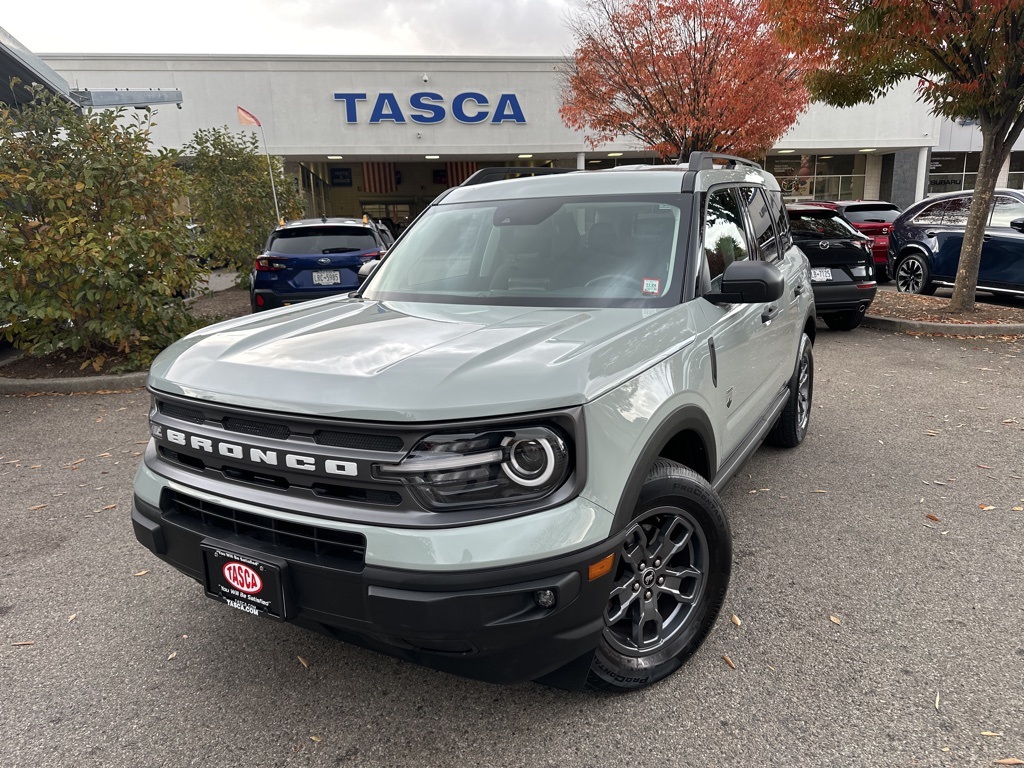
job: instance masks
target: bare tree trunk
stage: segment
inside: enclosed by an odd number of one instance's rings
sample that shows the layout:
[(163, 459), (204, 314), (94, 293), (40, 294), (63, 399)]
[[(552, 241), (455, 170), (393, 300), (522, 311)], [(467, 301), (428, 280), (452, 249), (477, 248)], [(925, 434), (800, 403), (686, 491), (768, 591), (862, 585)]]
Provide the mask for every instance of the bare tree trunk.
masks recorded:
[(949, 306), (949, 312), (966, 313), (974, 310), (977, 284), (985, 232), (990, 215), (999, 172), (1010, 148), (1004, 141), (1005, 131), (1000, 131), (988, 121), (982, 120), (980, 125), (983, 139), (980, 163), (962, 245), (953, 294)]

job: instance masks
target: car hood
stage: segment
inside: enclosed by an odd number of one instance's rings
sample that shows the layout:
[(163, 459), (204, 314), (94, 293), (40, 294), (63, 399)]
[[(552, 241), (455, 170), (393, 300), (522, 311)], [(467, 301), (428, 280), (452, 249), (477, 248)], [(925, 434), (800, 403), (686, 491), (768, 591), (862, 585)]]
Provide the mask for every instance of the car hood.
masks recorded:
[(590, 401), (694, 340), (693, 317), (687, 305), (658, 310), (634, 308), (577, 309), (382, 302), (346, 298), (317, 301), (214, 325), (186, 337), (165, 350), (152, 365), (148, 385), (158, 391), (249, 408), (361, 420), (426, 421), (513, 414), (578, 405)]

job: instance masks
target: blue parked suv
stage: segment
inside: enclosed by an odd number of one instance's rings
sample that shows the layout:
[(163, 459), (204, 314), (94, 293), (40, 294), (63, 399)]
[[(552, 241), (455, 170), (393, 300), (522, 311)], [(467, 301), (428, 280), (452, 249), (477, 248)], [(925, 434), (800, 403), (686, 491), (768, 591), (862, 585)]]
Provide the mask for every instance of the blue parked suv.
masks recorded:
[[(939, 286), (952, 287), (955, 282), (969, 209), (973, 196), (973, 190), (940, 195), (920, 201), (909, 208), (894, 221), (889, 243), (890, 266), (899, 292), (932, 295)], [(997, 293), (1024, 295), (1024, 191), (997, 188), (985, 232), (977, 285), (979, 290)]]
[(253, 312), (280, 307), (303, 301), (337, 295), (355, 290), (359, 284), (358, 272), (363, 263), (381, 258), (387, 247), (374, 223), (355, 218), (324, 218), (292, 221), (276, 228), (269, 236), (264, 252), (254, 261), (251, 284), (251, 304)]

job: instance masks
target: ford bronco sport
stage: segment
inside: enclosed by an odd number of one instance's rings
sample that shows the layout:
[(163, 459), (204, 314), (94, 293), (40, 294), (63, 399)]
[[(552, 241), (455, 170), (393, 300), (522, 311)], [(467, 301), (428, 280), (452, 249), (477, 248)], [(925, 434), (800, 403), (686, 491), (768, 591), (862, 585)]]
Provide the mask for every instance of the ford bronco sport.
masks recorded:
[(807, 431), (813, 380), (814, 307), (807, 260), (792, 242), (779, 185), (756, 164), (737, 158), (695, 152), (686, 165), (566, 173), (482, 183), (479, 176), (439, 197), (404, 234), (358, 291), (213, 325), (176, 342), (155, 361), (150, 374), (152, 437), (136, 476), (132, 519), (136, 536), (151, 552), (197, 581), (211, 598), (257, 616), (296, 624), (434, 668), (493, 682), (537, 680), (560, 687), (630, 691), (667, 677), (695, 652), (714, 624), (727, 590), (731, 564), (730, 531), (717, 493), (763, 440), (788, 448), (801, 443)]

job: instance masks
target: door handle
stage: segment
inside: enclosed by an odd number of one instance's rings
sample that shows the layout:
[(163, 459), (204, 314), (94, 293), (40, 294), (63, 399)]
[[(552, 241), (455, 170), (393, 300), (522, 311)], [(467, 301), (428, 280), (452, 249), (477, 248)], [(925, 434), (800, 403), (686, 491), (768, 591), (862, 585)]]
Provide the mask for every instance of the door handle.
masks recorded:
[(983, 241), (989, 241), (991, 240), (993, 236), (991, 235), (985, 234), (987, 235), (983, 235)]
[(928, 238), (935, 238), (936, 236), (936, 232), (934, 231), (926, 231), (925, 234)]
[(762, 312), (761, 317), (762, 323), (768, 323), (780, 314), (781, 310), (780, 306), (776, 305), (771, 305)]

